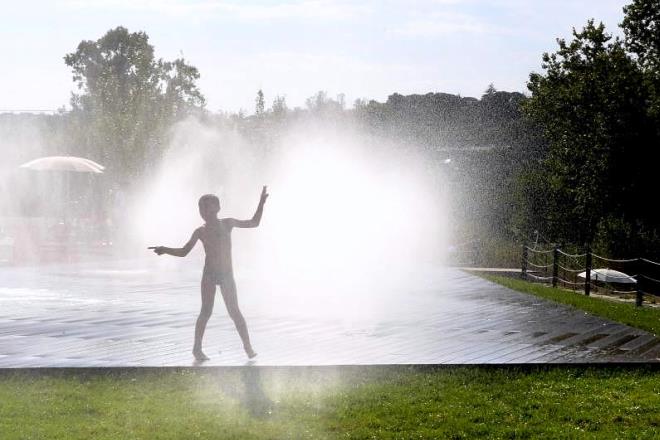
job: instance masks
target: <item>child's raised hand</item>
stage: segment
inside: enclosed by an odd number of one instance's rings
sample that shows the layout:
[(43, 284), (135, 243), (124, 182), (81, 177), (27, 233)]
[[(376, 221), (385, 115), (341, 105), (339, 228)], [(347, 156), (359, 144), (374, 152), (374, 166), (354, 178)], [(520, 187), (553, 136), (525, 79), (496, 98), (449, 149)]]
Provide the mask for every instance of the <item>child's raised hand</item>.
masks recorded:
[(154, 247), (148, 247), (148, 249), (152, 250), (158, 255), (162, 255), (164, 252), (164, 247), (162, 246), (156, 246)]

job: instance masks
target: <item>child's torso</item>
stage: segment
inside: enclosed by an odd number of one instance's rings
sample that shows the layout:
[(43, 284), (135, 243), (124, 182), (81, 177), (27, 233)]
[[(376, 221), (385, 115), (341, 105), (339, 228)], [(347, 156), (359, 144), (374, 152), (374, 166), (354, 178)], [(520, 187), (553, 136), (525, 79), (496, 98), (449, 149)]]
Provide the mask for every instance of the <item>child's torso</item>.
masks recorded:
[(231, 228), (221, 219), (216, 222), (206, 224), (200, 228), (200, 239), (202, 242), (206, 253), (205, 264), (205, 271), (210, 270), (217, 273), (226, 273), (232, 271), (231, 244)]

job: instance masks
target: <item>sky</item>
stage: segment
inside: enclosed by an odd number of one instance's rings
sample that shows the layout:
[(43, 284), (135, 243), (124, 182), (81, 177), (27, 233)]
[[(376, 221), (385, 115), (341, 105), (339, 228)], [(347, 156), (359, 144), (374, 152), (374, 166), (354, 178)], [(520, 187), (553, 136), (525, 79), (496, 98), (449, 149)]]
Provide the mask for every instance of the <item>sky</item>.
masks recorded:
[(260, 88), (264, 91), (267, 108), (277, 95), (285, 96), (289, 107), (304, 106), (305, 99), (323, 89), (331, 97), (343, 93), (348, 104), (359, 98), (383, 101), (394, 92), (403, 94), (441, 92), (479, 97), (491, 82), (499, 90), (525, 92), (529, 72), (541, 70), (541, 53), (556, 50), (556, 37), (569, 38), (573, 27), (581, 28), (590, 17), (603, 22), (610, 33), (619, 35), (624, 0), (384, 0), (345, 1), (315, 0), (280, 1), (180, 0), (0, 0), (0, 49), (4, 59), (0, 73), (0, 111), (53, 110), (67, 105), (74, 87), (70, 70), (64, 63), (63, 55), (75, 51), (79, 41), (98, 39), (108, 30), (121, 25), (132, 31), (146, 31), (156, 51), (156, 56), (169, 60), (182, 56), (201, 71), (199, 86), (206, 98), (208, 110), (253, 113), (256, 93)]

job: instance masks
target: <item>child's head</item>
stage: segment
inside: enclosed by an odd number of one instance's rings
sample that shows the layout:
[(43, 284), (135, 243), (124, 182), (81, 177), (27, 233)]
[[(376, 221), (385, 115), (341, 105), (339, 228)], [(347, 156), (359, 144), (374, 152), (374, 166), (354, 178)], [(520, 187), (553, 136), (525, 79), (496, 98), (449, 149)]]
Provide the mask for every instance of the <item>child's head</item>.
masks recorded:
[(206, 221), (208, 221), (216, 218), (218, 213), (220, 209), (220, 204), (219, 200), (217, 196), (213, 194), (206, 194), (199, 198), (198, 204), (200, 216)]

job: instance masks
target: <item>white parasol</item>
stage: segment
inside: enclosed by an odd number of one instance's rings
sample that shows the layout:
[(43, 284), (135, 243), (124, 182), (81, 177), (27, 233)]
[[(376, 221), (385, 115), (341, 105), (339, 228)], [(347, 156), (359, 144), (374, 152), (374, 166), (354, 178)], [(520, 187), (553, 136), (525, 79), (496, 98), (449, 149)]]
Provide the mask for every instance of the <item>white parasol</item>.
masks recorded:
[(19, 167), (38, 171), (47, 170), (91, 173), (102, 174), (105, 167), (89, 159), (71, 156), (50, 156), (36, 159), (23, 164)]
[(66, 177), (65, 192), (63, 210), (63, 218), (67, 218), (67, 204), (71, 203), (70, 198), (71, 172), (80, 173), (100, 174), (104, 172), (105, 166), (86, 158), (71, 156), (49, 156), (32, 160), (21, 165), (20, 168), (28, 169), (38, 171), (45, 171), (64, 172)]

